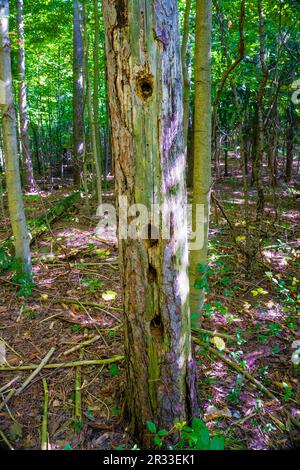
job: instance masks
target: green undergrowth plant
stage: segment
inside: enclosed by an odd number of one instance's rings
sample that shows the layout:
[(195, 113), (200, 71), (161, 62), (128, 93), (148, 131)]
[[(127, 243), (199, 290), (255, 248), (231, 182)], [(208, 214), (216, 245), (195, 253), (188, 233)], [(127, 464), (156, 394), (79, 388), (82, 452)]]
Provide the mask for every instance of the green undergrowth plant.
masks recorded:
[(163, 430), (158, 430), (155, 424), (151, 421), (147, 421), (147, 427), (153, 438), (153, 442), (158, 449), (162, 449), (169, 438), (176, 436), (177, 440), (176, 444), (166, 447), (170, 450), (224, 450), (224, 437), (221, 435), (211, 435), (211, 434), (205, 422), (198, 418), (194, 418), (190, 426), (188, 426), (186, 422), (176, 422), (173, 427), (169, 431), (162, 429)]
[(33, 289), (36, 285), (33, 280), (33, 275), (26, 272), (21, 262), (13, 258), (7, 249), (0, 249), (0, 275), (6, 272), (12, 272), (11, 281), (18, 285), (18, 291), (17, 296), (26, 299), (30, 298)]

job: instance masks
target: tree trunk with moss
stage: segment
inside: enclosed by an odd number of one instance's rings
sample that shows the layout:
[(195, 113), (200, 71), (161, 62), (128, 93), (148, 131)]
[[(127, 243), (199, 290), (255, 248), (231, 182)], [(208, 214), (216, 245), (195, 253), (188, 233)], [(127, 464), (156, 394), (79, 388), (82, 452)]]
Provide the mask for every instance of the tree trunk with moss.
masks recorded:
[(5, 165), (6, 180), (8, 196), (9, 213), (15, 242), (15, 253), (16, 259), (20, 264), (20, 271), (31, 273), (31, 260), (29, 242), (29, 235), (27, 227), (23, 202), (17, 146), (16, 117), (15, 109), (13, 99), (12, 83), (10, 49), (9, 26), (9, 0), (1, 0), (0, 5), (0, 38), (1, 42), (0, 49), (0, 79), (2, 83), (1, 90), (0, 103), (2, 118), (2, 125)]
[[(106, 49), (113, 158), (115, 163), (116, 189), (117, 196), (125, 196), (128, 207), (139, 204), (137, 208), (118, 221), (120, 267), (123, 290), (126, 364), (127, 379), (126, 388), (126, 413), (131, 433), (145, 445), (149, 440), (149, 432), (146, 427), (146, 420), (154, 422), (158, 428), (170, 429), (176, 420), (187, 421), (197, 412), (197, 403), (195, 383), (195, 368), (191, 350), (191, 331), (189, 305), (187, 234), (185, 171), (186, 161), (184, 147), (183, 120), (182, 75), (178, 26), (177, 0), (103, 0), (103, 8), (106, 42)], [(124, 224), (130, 224), (138, 211), (143, 211), (142, 204), (150, 213), (153, 203), (161, 208), (161, 213), (150, 222), (140, 227), (145, 237), (124, 238)], [(170, 219), (170, 237), (165, 236), (163, 227)], [(151, 231), (152, 237), (147, 238)]]
[[(210, 205), (211, 179), (211, 42), (212, 20), (212, 7), (211, 0), (197, 0), (196, 5), (196, 26), (195, 49), (195, 101), (194, 124), (194, 161), (193, 184), (192, 219), (193, 233), (197, 230), (201, 230), (202, 236), (202, 248), (190, 250), (190, 303), (191, 315), (195, 315), (199, 316), (204, 303), (205, 293), (205, 268), (207, 264), (208, 236)], [(197, 206), (203, 208), (202, 218), (196, 217), (197, 211)]]

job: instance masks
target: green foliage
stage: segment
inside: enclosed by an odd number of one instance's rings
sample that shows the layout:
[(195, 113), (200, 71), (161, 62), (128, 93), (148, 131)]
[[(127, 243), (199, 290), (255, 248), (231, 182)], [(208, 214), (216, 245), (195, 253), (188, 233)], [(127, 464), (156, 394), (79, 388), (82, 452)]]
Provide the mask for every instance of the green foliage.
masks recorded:
[(89, 278), (81, 281), (81, 284), (88, 286), (88, 292), (90, 293), (94, 293), (98, 291), (103, 285), (103, 283), (98, 279)]
[(75, 324), (73, 325), (72, 325), (70, 329), (71, 331), (71, 333), (78, 333), (82, 330), (82, 326), (79, 324)]
[(150, 433), (155, 434), (156, 434), (157, 431), (156, 426), (153, 422), (149, 421), (147, 421), (147, 427), (150, 432)]
[(73, 449), (70, 443), (67, 443), (63, 450), (70, 451), (74, 450)]
[(294, 393), (292, 389), (287, 383), (283, 382), (283, 384), (284, 396), (283, 394), (284, 401), (288, 402), (294, 395)]
[(209, 266), (200, 264), (198, 264), (196, 268), (197, 277), (195, 281), (194, 286), (196, 289), (202, 289), (207, 292), (209, 291), (208, 276), (211, 270), (210, 270)]
[(72, 421), (72, 426), (75, 432), (78, 433), (83, 429), (84, 423), (80, 420), (78, 418), (74, 418), (73, 423)]
[(156, 447), (160, 449), (163, 447), (165, 441), (168, 441), (168, 437), (179, 435), (175, 445), (169, 447), (169, 449), (178, 450), (224, 450), (224, 440), (223, 436), (211, 436), (206, 424), (200, 418), (194, 418), (189, 428), (186, 422), (176, 422), (170, 431), (163, 429), (158, 431), (155, 424), (151, 421), (147, 421), (147, 427), (149, 431), (153, 436), (153, 441)]
[(117, 407), (112, 407), (112, 410), (111, 411), (113, 416), (121, 416), (121, 410)]
[(117, 364), (112, 364), (109, 368), (110, 374), (114, 377), (119, 375), (119, 368)]
[(11, 266), (13, 261), (13, 257), (10, 254), (8, 250), (4, 248), (5, 249), (0, 249), (0, 268), (3, 272), (4, 271), (8, 270)]
[(18, 285), (19, 288), (17, 296), (27, 299), (31, 296), (33, 288), (37, 285), (33, 281), (33, 276), (25, 271), (22, 262), (13, 258), (10, 254), (8, 249), (5, 248), (0, 250), (0, 273), (5, 271), (12, 272), (11, 280)]

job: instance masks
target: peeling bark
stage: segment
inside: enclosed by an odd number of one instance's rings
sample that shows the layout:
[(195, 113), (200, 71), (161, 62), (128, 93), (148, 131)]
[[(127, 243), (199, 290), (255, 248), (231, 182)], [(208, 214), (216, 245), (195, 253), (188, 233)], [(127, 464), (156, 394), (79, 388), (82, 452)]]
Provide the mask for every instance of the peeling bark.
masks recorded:
[[(103, 10), (106, 40), (106, 49), (113, 158), (115, 163), (116, 189), (117, 196), (126, 196), (128, 205), (143, 204), (150, 210), (150, 204), (158, 204), (163, 211), (152, 226), (145, 227), (146, 231), (156, 232), (157, 236), (152, 239), (119, 239), (120, 264), (123, 292), (125, 322), (125, 345), (127, 378), (126, 391), (126, 412), (131, 433), (145, 445), (147, 441), (146, 419), (155, 422), (159, 428), (170, 428), (176, 420), (188, 420), (197, 413), (197, 404), (195, 382), (195, 369), (191, 351), (191, 338), (187, 268), (188, 264), (186, 215), (185, 160), (183, 124), (182, 75), (177, 4), (176, 0), (122, 0), (103, 0)], [(163, 224), (170, 218), (170, 240), (163, 240)], [(118, 229), (120, 234), (122, 227), (119, 219)]]

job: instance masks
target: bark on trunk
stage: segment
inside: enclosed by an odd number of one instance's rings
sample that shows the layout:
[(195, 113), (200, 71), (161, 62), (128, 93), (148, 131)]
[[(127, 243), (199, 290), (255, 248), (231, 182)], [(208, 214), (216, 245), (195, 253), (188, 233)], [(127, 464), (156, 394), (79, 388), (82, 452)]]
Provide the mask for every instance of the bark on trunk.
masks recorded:
[(10, 218), (15, 242), (15, 253), (17, 261), (20, 263), (20, 271), (30, 273), (31, 271), (31, 260), (29, 242), (29, 235), (27, 227), (23, 202), (17, 146), (16, 116), (13, 98), (11, 68), (9, 28), (9, 0), (1, 0), (0, 5), (0, 38), (1, 42), (0, 53), (0, 80), (5, 84), (3, 96), (1, 96), (1, 106), (3, 138), (5, 161), (6, 180), (8, 195), (8, 201)]
[[(103, 0), (103, 9), (106, 39), (106, 49), (113, 158), (115, 163), (116, 187), (117, 196), (126, 196), (128, 206), (141, 203), (151, 211), (151, 203), (161, 206), (160, 216), (145, 228), (145, 238), (152, 229), (154, 239), (120, 239), (121, 232), (124, 228), (123, 220), (118, 220), (120, 263), (123, 291), (125, 322), (125, 347), (127, 376), (126, 393), (126, 410), (130, 430), (145, 446), (150, 438), (146, 426), (146, 420), (154, 421), (159, 428), (169, 429), (176, 420), (189, 420), (197, 411), (195, 380), (195, 368), (191, 352), (191, 332), (188, 299), (188, 282), (187, 269), (188, 263), (187, 242), (185, 170), (186, 161), (184, 147), (183, 122), (182, 76), (179, 43), (177, 0)], [(164, 240), (163, 225), (170, 217), (170, 239)], [(130, 223), (135, 214), (125, 216), (125, 222)]]
[(20, 131), (22, 154), (26, 180), (26, 188), (32, 192), (36, 190), (33, 170), (28, 131), (29, 123), (28, 125), (27, 104), (27, 91), (25, 77), (25, 56), (24, 33), (23, 4), (23, 0), (17, 0), (17, 18), (18, 40), (19, 45), (18, 58), (19, 84), (19, 103), (20, 125)]

